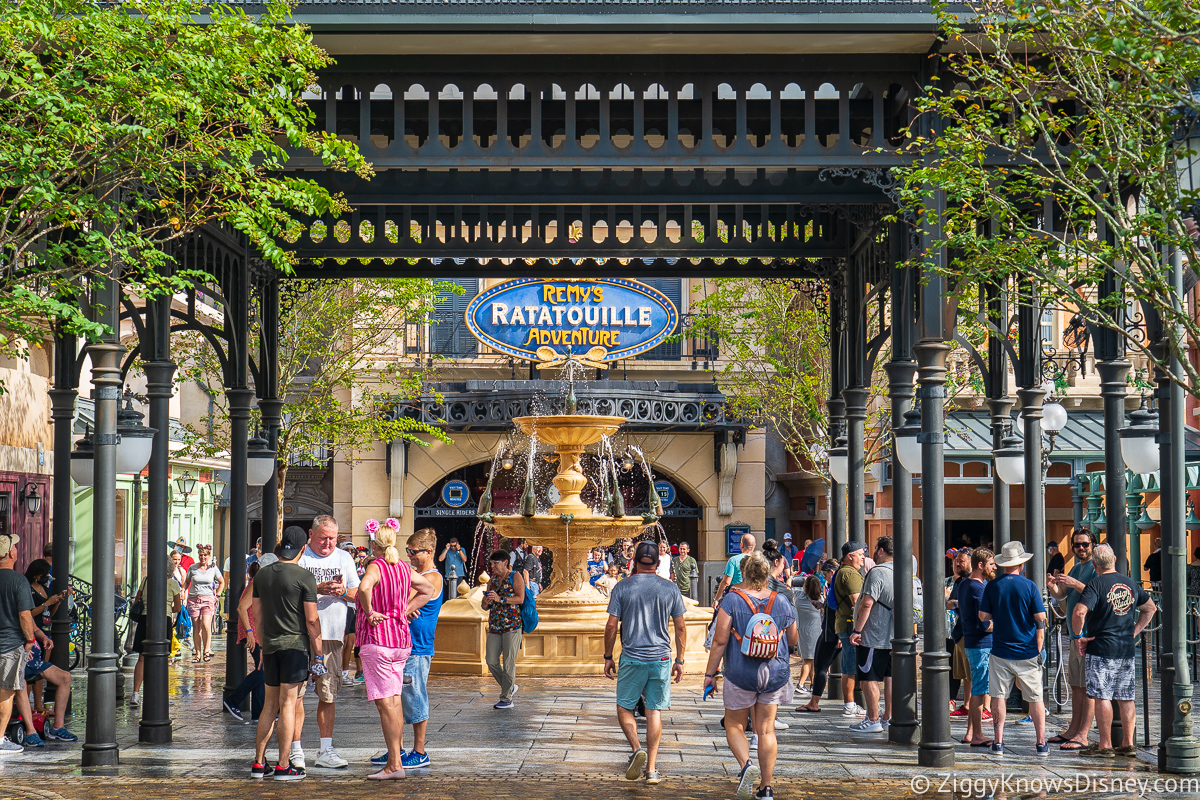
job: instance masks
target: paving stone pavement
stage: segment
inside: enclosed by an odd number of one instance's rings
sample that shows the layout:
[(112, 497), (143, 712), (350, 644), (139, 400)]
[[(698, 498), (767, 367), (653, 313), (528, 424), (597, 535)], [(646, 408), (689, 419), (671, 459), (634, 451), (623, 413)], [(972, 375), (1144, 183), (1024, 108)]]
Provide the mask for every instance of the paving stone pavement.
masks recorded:
[[(494, 711), (495, 685), (489, 678), (431, 677), (431, 713), (428, 749), (434, 768), (416, 772), (386, 790), (418, 798), (506, 799), (643, 797), (714, 798), (733, 797), (738, 767), (725, 742), (719, 698), (703, 702), (698, 675), (673, 688), (672, 709), (666, 713), (658, 766), (664, 782), (655, 788), (622, 779), (628, 748), (615, 721), (614, 684), (602, 678), (528, 679), (522, 682), (514, 711)], [(366, 761), (384, 748), (377, 715), (362, 686), (341, 689), (335, 732), (335, 749), (352, 764), (345, 770), (310, 769), (309, 778), (296, 784), (254, 783), (246, 776), (253, 753), (254, 725), (239, 723), (221, 709), (223, 665), (220, 653), (213, 663), (172, 667), (173, 745), (153, 747), (136, 742), (140, 710), (122, 706), (116, 709), (121, 765), (102, 775), (79, 768), (80, 745), (54, 744), (0, 760), (0, 800), (105, 800), (123, 798), (227, 799), (231, 797), (300, 798), (328, 790), (351, 800), (377, 796), (382, 787), (362, 779), (374, 769)], [(1153, 751), (1143, 751), (1138, 760), (1099, 761), (1055, 751), (1049, 759), (1034, 757), (1032, 725), (1010, 725), (1005, 736), (1009, 754), (999, 759), (958, 746), (954, 771), (918, 768), (915, 749), (888, 744), (884, 734), (856, 735), (846, 730), (855, 720), (841, 718), (840, 704), (827, 702), (821, 715), (780, 714), (790, 727), (779, 732), (779, 757), (774, 786), (778, 797), (887, 798), (935, 794), (942, 797), (1039, 795), (1051, 780), (1049, 796), (1109, 797), (1200, 797), (1200, 785), (1192, 795), (1143, 786), (1131, 792), (1097, 791), (1099, 779), (1157, 779)], [(311, 767), (318, 751), (314, 695), (309, 692), (303, 743)], [(69, 724), (82, 738), (86, 685), (81, 673), (75, 682), (75, 708), (81, 712)], [(1047, 727), (1053, 733), (1067, 721), (1055, 716)], [(965, 725), (955, 719), (951, 733), (961, 739)], [(1009, 780), (993, 787), (978, 781)]]

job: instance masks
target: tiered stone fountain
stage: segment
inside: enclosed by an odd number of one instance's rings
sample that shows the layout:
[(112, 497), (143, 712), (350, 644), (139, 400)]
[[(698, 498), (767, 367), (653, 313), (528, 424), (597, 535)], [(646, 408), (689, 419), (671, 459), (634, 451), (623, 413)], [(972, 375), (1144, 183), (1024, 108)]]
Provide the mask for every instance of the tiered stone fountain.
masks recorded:
[[(546, 513), (528, 515), (485, 515), (500, 535), (542, 545), (555, 554), (552, 582), (538, 598), (540, 624), (535, 632), (525, 635), (517, 672), (524, 675), (602, 674), (607, 601), (588, 581), (587, 560), (592, 546), (607, 546), (620, 537), (635, 538), (655, 521), (641, 516), (609, 516), (595, 512), (580, 497), (588, 482), (579, 465), (585, 449), (616, 433), (626, 420), (622, 417), (569, 414), (514, 418), (514, 424), (533, 439), (552, 445), (559, 457), (559, 471), (552, 479), (560, 498)], [(487, 632), (487, 612), (479, 605), (486, 587), (486, 574), (484, 584), (445, 604), (438, 623), (434, 672), (464, 674), (487, 674), (483, 653)], [(687, 599), (688, 656), (686, 670), (703, 671), (706, 655), (702, 646), (711, 613)], [(566, 410), (574, 411), (574, 390), (572, 385)]]

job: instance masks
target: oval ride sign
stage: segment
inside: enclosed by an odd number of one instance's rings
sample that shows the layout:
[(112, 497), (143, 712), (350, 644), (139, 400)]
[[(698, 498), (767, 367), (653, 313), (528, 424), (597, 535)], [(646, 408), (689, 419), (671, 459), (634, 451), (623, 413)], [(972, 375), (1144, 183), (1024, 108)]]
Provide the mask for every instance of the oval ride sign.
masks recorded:
[(599, 353), (593, 348), (602, 348), (605, 356), (594, 360), (613, 361), (634, 356), (657, 346), (673, 333), (678, 321), (678, 311), (669, 298), (651, 287), (632, 280), (613, 278), (581, 280), (517, 279), (498, 284), (475, 297), (467, 307), (464, 320), (472, 334), (484, 344), (508, 355), (533, 361), (542, 360), (537, 354), (538, 349), (549, 347), (559, 356)]

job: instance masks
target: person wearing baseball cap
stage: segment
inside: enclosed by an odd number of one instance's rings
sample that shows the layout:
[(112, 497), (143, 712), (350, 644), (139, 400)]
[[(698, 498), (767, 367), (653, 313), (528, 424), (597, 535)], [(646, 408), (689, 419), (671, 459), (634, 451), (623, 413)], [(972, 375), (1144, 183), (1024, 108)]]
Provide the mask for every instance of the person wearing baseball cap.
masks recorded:
[(279, 561), (260, 567), (252, 583), (251, 625), (246, 628), (248, 639), (252, 633), (261, 646), (265, 689), (264, 706), (258, 722), (255, 760), (251, 768), (251, 778), (263, 778), (271, 771), (265, 764), (266, 747), (277, 718), (278, 761), (272, 773), (275, 780), (297, 780), (305, 777), (304, 767), (292, 762), (293, 746), (301, 700), (310, 670), (317, 674), (324, 671), (321, 630), (317, 609), (317, 585), (313, 574), (296, 564), (307, 545), (309, 535), (299, 526), (290, 526), (283, 531), (278, 548)]
[(865, 717), (866, 710), (854, 702), (855, 677), (858, 669), (857, 648), (850, 641), (850, 635), (853, 629), (853, 613), (863, 587), (864, 579), (861, 571), (865, 561), (865, 542), (850, 540), (841, 546), (841, 565), (834, 577), (834, 599), (837, 604), (835, 615), (835, 631), (842, 644), (841, 667), (841, 685), (844, 702), (843, 717)]
[[(670, 707), (670, 681), (682, 681), (687, 632), (684, 621), (686, 610), (679, 587), (673, 581), (661, 579), (656, 573), (660, 557), (658, 545), (652, 541), (641, 541), (637, 546), (634, 557), (634, 573), (612, 587), (607, 611), (609, 615), (604, 634), (604, 673), (610, 680), (616, 678), (617, 719), (632, 750), (624, 774), (629, 781), (644, 777), (650, 786), (660, 782), (656, 761), (662, 731), (661, 711)], [(647, 737), (646, 748), (641, 748), (634, 711), (644, 696)], [(622, 648), (619, 666), (613, 659), (619, 625)], [(669, 630), (673, 622), (676, 654), (672, 665)]]
[(779, 548), (781, 552), (786, 560), (788, 570), (792, 570), (793, 562), (800, 553), (800, 549), (793, 544), (793, 538), (791, 532), (786, 532), (783, 537), (783, 545)]
[[(34, 624), (31, 612), (34, 607), (33, 597), (29, 582), (13, 568), (17, 553), (16, 546), (20, 540), (16, 535), (0, 534), (0, 731), (6, 731), (12, 713), (14, 696), (19, 692), (27, 691), (24, 676), (28, 653), (39, 640), (46, 649), (48, 638)], [(4, 736), (0, 741), (0, 757), (23, 752), (23, 747)], [(24, 630), (33, 630), (34, 636), (27, 639)]]

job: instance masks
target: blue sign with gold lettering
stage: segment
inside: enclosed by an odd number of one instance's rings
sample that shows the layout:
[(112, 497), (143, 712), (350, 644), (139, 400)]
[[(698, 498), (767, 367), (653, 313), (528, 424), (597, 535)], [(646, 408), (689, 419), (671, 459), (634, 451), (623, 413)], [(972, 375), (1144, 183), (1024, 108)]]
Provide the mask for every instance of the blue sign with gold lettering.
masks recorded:
[(516, 279), (499, 284), (475, 297), (466, 310), (465, 321), (472, 334), (487, 346), (506, 354), (527, 360), (544, 360), (545, 348), (549, 348), (557, 355), (586, 355), (594, 361), (614, 361), (633, 356), (656, 347), (675, 331), (679, 313), (669, 298), (651, 287), (635, 281), (616, 278), (594, 279)]

